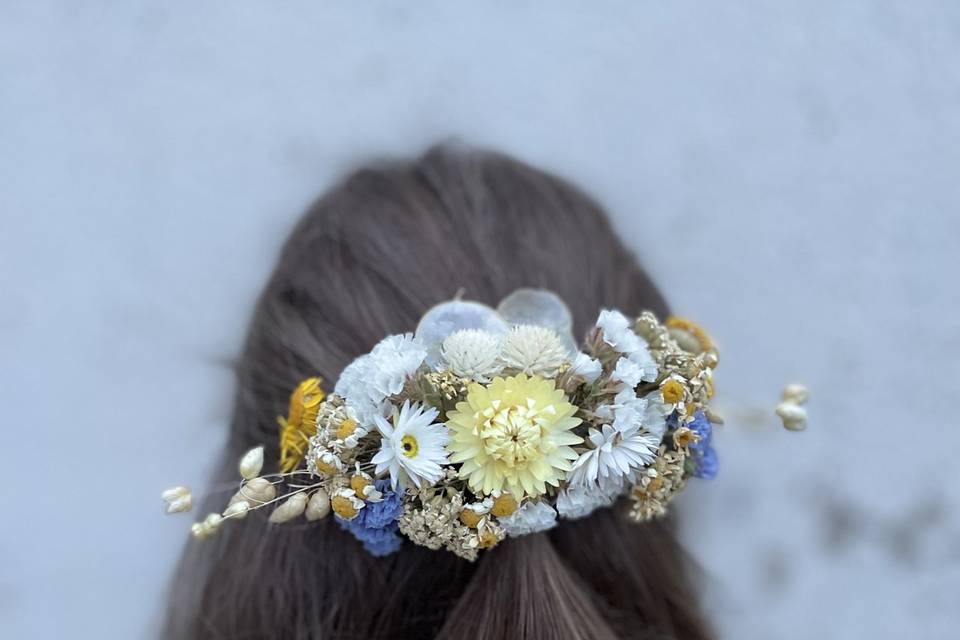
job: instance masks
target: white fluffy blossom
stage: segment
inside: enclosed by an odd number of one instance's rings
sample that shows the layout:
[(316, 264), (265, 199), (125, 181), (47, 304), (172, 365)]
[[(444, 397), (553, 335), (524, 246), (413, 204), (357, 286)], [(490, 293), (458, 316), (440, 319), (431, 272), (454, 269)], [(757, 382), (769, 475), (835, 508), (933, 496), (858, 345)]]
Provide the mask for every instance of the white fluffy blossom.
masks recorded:
[(601, 329), (603, 340), (618, 352), (629, 354), (644, 346), (644, 342), (632, 329), (629, 321), (621, 312), (614, 310), (601, 310), (596, 325)]
[(589, 385), (595, 382), (602, 372), (602, 366), (600, 362), (584, 353), (580, 352), (576, 355), (570, 370), (572, 374), (582, 377)]
[(618, 359), (614, 370), (611, 375), (611, 380), (618, 382), (622, 382), (626, 387), (633, 388), (637, 386), (642, 380), (644, 371), (641, 366), (632, 361), (629, 358), (623, 357)]
[(478, 382), (485, 383), (500, 373), (504, 365), (499, 361), (501, 338), (487, 331), (476, 329), (465, 329), (456, 332), (444, 339), (441, 349), (441, 355), (448, 368), (456, 375), (472, 379)]
[(550, 529), (556, 525), (557, 513), (552, 506), (545, 502), (537, 501), (524, 502), (512, 515), (497, 519), (508, 536), (516, 537)]
[(578, 519), (590, 515), (594, 510), (613, 504), (624, 489), (624, 483), (620, 481), (609, 481), (602, 486), (598, 484), (584, 486), (576, 485), (571, 485), (559, 492), (556, 502), (556, 506), (560, 516), (569, 519)]
[(556, 332), (545, 327), (530, 325), (517, 325), (511, 329), (504, 340), (500, 357), (504, 366), (531, 375), (537, 375), (547, 378), (555, 377), (560, 367), (568, 361), (567, 350)]
[(617, 351), (626, 355), (627, 361), (620, 360), (617, 364), (620, 377), (614, 372), (615, 378), (623, 381), (630, 386), (635, 386), (641, 381), (651, 382), (657, 379), (658, 369), (656, 362), (650, 353), (647, 342), (635, 333), (631, 327), (630, 322), (621, 312), (612, 310), (602, 310), (598, 318), (597, 325), (601, 330), (604, 341)]
[(352, 407), (361, 423), (367, 425), (371, 425), (376, 415), (384, 416), (390, 405), (385, 399), (402, 391), (407, 378), (421, 366), (426, 356), (426, 349), (410, 334), (388, 336), (380, 341), (369, 354), (359, 357), (344, 369), (335, 387), (334, 392), (345, 399), (348, 405)]

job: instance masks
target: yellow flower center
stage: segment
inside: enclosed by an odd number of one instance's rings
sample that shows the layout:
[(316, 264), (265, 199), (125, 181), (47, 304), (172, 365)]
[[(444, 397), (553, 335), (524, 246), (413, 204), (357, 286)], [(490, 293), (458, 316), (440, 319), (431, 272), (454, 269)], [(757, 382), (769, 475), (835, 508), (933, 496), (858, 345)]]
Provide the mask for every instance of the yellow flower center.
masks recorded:
[(661, 391), (665, 402), (669, 404), (677, 404), (684, 396), (684, 386), (678, 381), (671, 378), (664, 382), (661, 388)]
[(687, 427), (680, 427), (674, 434), (674, 442), (677, 447), (684, 448), (699, 441), (699, 436), (694, 431)]
[(486, 530), (479, 533), (479, 546), (482, 548), (491, 548), (497, 545), (500, 540), (492, 531)]
[(510, 515), (516, 511), (518, 504), (515, 498), (509, 494), (503, 494), (494, 501), (490, 512), (497, 517), (505, 517)]
[(315, 462), (316, 469), (321, 472), (328, 475), (332, 475), (336, 470), (336, 468), (333, 464), (325, 462), (322, 458), (318, 458)]
[(401, 446), (402, 452), (405, 457), (412, 458), (417, 455), (419, 449), (417, 439), (408, 433), (401, 440)]
[(365, 495), (363, 489), (372, 483), (361, 475), (353, 475), (350, 480), (350, 485), (360, 499), (363, 499)]
[(357, 510), (349, 498), (342, 496), (336, 496), (331, 499), (331, 507), (336, 514), (348, 520), (354, 518), (357, 514)]
[(476, 513), (473, 509), (465, 508), (460, 514), (459, 518), (462, 523), (468, 527), (476, 528), (481, 519), (480, 515)]
[[(526, 405), (506, 407), (498, 411), (491, 407), (484, 412), (485, 419), (481, 426), (480, 437), (485, 451), (488, 455), (510, 467), (526, 463), (528, 460), (543, 457), (539, 449), (543, 435), (543, 420), (533, 400), (528, 400)], [(544, 410), (556, 412), (551, 404)]]
[(358, 425), (356, 421), (347, 417), (340, 424), (337, 429), (335, 434), (337, 439), (345, 439), (354, 433)]

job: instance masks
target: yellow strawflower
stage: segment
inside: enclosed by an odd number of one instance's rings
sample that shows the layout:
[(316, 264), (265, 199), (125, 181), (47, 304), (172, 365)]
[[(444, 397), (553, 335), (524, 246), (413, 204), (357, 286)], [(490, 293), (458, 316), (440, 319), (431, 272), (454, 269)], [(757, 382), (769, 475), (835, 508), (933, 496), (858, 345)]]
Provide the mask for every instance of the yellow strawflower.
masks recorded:
[(462, 463), (458, 476), (465, 479), (474, 492), (488, 495), (496, 491), (507, 491), (519, 501), (526, 496), (537, 496), (545, 493), (547, 485), (558, 486), (560, 481), (571, 468), (578, 454), (570, 447), (583, 441), (571, 430), (581, 423), (581, 419), (574, 416), (578, 409), (569, 402), (562, 390), (556, 389), (554, 381), (520, 374), (512, 377), (496, 377), (488, 386), (475, 383), (469, 386), (466, 402), (461, 402), (447, 416), (451, 438), (448, 448), (451, 462)]
[(321, 378), (313, 377), (302, 381), (291, 395), (287, 419), (278, 416), (278, 422), (281, 427), (280, 441), (281, 457), (280, 465), (283, 472), (288, 472), (297, 468), (303, 460), (309, 445), (309, 439), (316, 434), (319, 407), (325, 396), (321, 386)]

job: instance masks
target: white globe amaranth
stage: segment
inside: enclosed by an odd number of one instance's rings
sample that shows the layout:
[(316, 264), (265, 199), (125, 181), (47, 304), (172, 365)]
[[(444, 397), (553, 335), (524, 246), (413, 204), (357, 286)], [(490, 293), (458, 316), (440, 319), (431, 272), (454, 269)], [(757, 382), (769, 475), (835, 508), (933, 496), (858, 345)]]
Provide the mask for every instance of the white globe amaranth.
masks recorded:
[(567, 349), (555, 331), (549, 328), (531, 325), (517, 325), (511, 329), (504, 339), (500, 356), (500, 360), (506, 369), (510, 369), (530, 375), (552, 378), (556, 376), (561, 366), (569, 361)]
[(456, 375), (484, 383), (488, 382), (502, 371), (504, 365), (499, 361), (501, 342), (501, 337), (486, 331), (477, 329), (465, 329), (456, 332), (444, 339), (441, 348), (441, 356), (446, 367)]

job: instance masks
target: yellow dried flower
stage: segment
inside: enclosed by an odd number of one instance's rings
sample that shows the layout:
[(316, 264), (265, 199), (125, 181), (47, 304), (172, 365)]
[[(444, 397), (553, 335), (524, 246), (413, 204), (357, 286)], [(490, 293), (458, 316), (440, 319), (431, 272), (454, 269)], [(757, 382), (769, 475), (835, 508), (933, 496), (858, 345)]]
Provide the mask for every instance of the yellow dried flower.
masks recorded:
[(335, 435), (337, 439), (343, 440), (347, 438), (357, 430), (358, 424), (356, 420), (350, 418), (346, 418), (340, 423), (335, 432)]
[(468, 508), (464, 508), (459, 517), (460, 521), (465, 525), (472, 528), (476, 528), (480, 521), (482, 516), (472, 509)]
[(321, 404), (325, 397), (319, 377), (313, 377), (302, 381), (291, 394), (287, 418), (277, 417), (281, 427), (280, 442), (280, 464), (282, 472), (288, 472), (298, 468), (304, 457), (311, 437), (316, 434), (317, 415)]
[(369, 479), (361, 475), (353, 475), (350, 480), (350, 486), (355, 492), (357, 496), (364, 497), (364, 488), (371, 485), (372, 483)]
[(511, 494), (503, 494), (495, 499), (490, 512), (497, 517), (506, 517), (512, 515), (518, 507), (517, 501)]
[(328, 476), (333, 475), (342, 470), (342, 466), (335, 455), (328, 451), (322, 451), (315, 457), (314, 464), (317, 472), (322, 473)]
[(485, 549), (495, 547), (502, 539), (502, 535), (498, 536), (496, 532), (488, 528), (485, 528), (478, 532), (479, 542), (479, 547)]
[(681, 427), (674, 432), (673, 437), (674, 443), (677, 448), (686, 448), (692, 444), (694, 444), (699, 441), (699, 435), (691, 429), (687, 427)]
[(488, 386), (474, 383), (469, 386), (466, 402), (458, 402), (456, 410), (448, 413), (450, 462), (462, 463), (459, 474), (475, 493), (488, 494), (505, 490), (518, 498), (542, 495), (548, 485), (557, 486), (578, 456), (570, 445), (581, 444), (582, 438), (571, 431), (583, 421), (574, 416), (578, 409), (569, 402), (562, 390), (556, 389), (554, 381), (519, 374), (508, 378), (496, 377)]
[(331, 508), (337, 515), (346, 520), (351, 520), (356, 517), (359, 512), (364, 506), (364, 502), (356, 497), (351, 490), (340, 490), (331, 498), (330, 503)]
[(668, 378), (661, 386), (661, 391), (665, 403), (670, 404), (675, 404), (680, 402), (683, 398), (685, 393), (685, 389), (682, 383), (673, 378)]
[(718, 361), (715, 345), (704, 329), (694, 322), (686, 318), (671, 316), (664, 323), (670, 334), (684, 350), (693, 353), (712, 352), (715, 360), (714, 367)]

